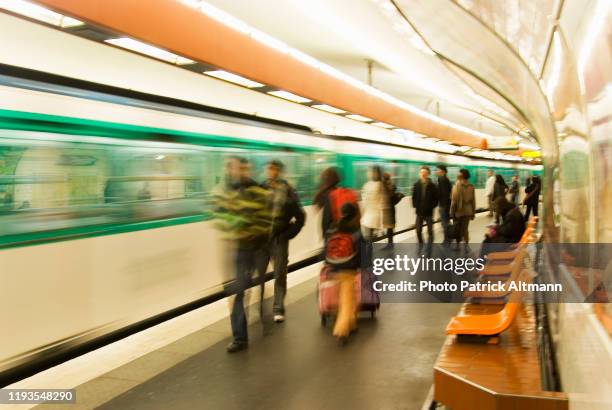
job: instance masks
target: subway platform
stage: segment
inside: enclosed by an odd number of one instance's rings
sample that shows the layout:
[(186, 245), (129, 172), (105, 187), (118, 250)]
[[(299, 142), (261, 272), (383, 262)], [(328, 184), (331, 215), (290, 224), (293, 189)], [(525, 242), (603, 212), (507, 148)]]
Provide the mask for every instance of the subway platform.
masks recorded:
[[(249, 330), (251, 339), (248, 350), (234, 354), (226, 354), (225, 347), (232, 340), (227, 316), (178, 340), (172, 342), (76, 387), (77, 403), (69, 408), (132, 409), (288, 409), (327, 409), (348, 408), (421, 409), (426, 402), (432, 383), (433, 366), (445, 338), (444, 329), (449, 319), (458, 309), (458, 304), (398, 303), (383, 303), (375, 319), (363, 313), (359, 321), (359, 329), (346, 346), (339, 346), (328, 327), (322, 327), (317, 312), (316, 276), (288, 289), (287, 322), (274, 325), (264, 331), (259, 320), (253, 320)], [(469, 225), (472, 239), (481, 238), (490, 219), (482, 213)], [(402, 243), (416, 241), (414, 230), (397, 236)], [(36, 407), (48, 410), (62, 407), (53, 404)], [(252, 306), (248, 315), (254, 319), (259, 315)], [(435, 235), (441, 239), (440, 225), (435, 224)], [(304, 269), (319, 270), (318, 264)]]

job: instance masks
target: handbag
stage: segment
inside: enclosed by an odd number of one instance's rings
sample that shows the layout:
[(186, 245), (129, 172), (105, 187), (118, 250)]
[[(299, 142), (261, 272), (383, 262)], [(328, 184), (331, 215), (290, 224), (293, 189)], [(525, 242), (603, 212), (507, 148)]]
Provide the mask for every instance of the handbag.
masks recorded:
[(448, 239), (453, 240), (459, 239), (460, 234), (459, 229), (459, 225), (454, 221), (450, 223), (449, 223), (446, 229), (446, 235)]

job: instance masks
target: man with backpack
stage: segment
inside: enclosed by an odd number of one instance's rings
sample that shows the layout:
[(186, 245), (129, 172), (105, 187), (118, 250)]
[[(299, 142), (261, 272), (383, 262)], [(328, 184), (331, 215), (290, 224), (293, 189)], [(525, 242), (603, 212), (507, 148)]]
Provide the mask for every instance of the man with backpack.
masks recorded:
[(434, 239), (433, 232), (433, 210), (438, 204), (438, 191), (436, 185), (430, 180), (430, 169), (426, 166), (422, 166), (420, 170), (420, 179), (414, 184), (412, 192), (412, 200), (416, 215), (416, 220), (415, 222), (418, 241), (420, 246), (423, 246), (422, 229), (423, 222), (427, 223), (428, 235), (428, 244), (431, 245)]
[(271, 258), (273, 263), (275, 280), (274, 289), (274, 300), (273, 307), (274, 321), (278, 323), (285, 321), (285, 310), (284, 301), (287, 289), (287, 274), (289, 241), (299, 234), (305, 222), (305, 213), (302, 208), (297, 194), (291, 185), (281, 177), (285, 165), (279, 160), (271, 160), (266, 167), (266, 179), (260, 186), (269, 191), (272, 199), (272, 231), (269, 244), (262, 249), (260, 273), (264, 274)]

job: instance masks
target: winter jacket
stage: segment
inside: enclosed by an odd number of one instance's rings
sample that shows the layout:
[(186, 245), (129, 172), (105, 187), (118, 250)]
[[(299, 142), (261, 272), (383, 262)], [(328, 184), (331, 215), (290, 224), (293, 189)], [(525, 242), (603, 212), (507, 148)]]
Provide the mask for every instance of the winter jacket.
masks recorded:
[(497, 198), (505, 196), (506, 193), (508, 189), (508, 187), (505, 183), (503, 184), (496, 182), (494, 185), (493, 193), (493, 197), (492, 198), (494, 202)]
[(533, 206), (537, 204), (539, 200), (540, 190), (540, 185), (539, 181), (534, 182), (532, 181), (526, 188), (525, 190), (526, 196), (524, 200), (524, 204)]
[(438, 205), (438, 189), (434, 183), (429, 179), (425, 183), (425, 189), (423, 189), (423, 182), (420, 180), (414, 184), (412, 192), (412, 198), (413, 206), (418, 216), (427, 217), (432, 216), (434, 208)]
[(442, 176), (438, 178), (438, 191), (439, 207), (444, 208), (449, 208), (451, 203), (451, 196), (452, 186), (450, 181), (447, 176)]
[(256, 249), (267, 243), (271, 236), (272, 230), (271, 194), (250, 178), (244, 178), (237, 182), (226, 182), (216, 188), (213, 192), (213, 216), (217, 228), (223, 232), (225, 239), (234, 240), (240, 249)]
[(292, 239), (300, 232), (304, 225), (305, 221), (305, 213), (302, 207), (297, 194), (291, 185), (286, 181), (281, 179), (277, 181), (274, 189), (270, 180), (266, 180), (260, 186), (270, 192), (272, 202), (271, 206), (272, 218), (272, 237), (283, 237), (287, 239)]
[(380, 181), (369, 181), (364, 184), (362, 191), (362, 209), (361, 226), (374, 229), (382, 229), (384, 226), (384, 222), (388, 220), (390, 211), (390, 207), (388, 194), (382, 182)]
[(525, 229), (524, 217), (517, 207), (514, 207), (503, 216), (503, 221), (496, 229), (496, 233), (497, 239), (502, 241), (505, 243), (516, 243), (520, 241)]
[(473, 185), (466, 181), (457, 181), (452, 190), (451, 197), (451, 204), (450, 215), (452, 218), (467, 217), (474, 217), (476, 208), (475, 199), (475, 190)]

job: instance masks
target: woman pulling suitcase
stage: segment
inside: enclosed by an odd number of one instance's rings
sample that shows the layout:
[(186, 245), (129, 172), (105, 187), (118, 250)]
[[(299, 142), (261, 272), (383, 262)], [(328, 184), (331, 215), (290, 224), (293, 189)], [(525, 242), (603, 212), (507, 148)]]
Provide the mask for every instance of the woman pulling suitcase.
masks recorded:
[(349, 189), (338, 187), (340, 180), (339, 175), (335, 169), (331, 168), (323, 172), (320, 189), (315, 198), (315, 202), (323, 211), (322, 223), (324, 242), (324, 252), (325, 264), (320, 274), (319, 287), (319, 308), (323, 325), (327, 317), (336, 314), (336, 320), (332, 334), (337, 337), (340, 342), (344, 343), (351, 332), (357, 328), (357, 313), (360, 308), (372, 311), (372, 316), (379, 305), (379, 298), (377, 293), (370, 288), (366, 288), (361, 285), (369, 286), (369, 281), (363, 281), (360, 270), (361, 260), (365, 243), (361, 234), (359, 207), (356, 194)]

